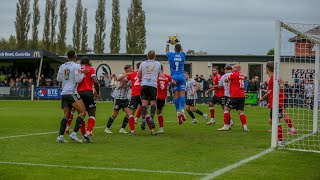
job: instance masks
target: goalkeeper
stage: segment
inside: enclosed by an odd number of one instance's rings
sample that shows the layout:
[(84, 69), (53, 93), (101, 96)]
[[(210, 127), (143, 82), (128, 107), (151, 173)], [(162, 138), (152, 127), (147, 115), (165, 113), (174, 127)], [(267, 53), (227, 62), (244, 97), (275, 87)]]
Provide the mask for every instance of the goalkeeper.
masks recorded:
[[(179, 124), (183, 124), (181, 122), (186, 120), (185, 111), (184, 113), (185, 105), (185, 99), (186, 81), (184, 75), (184, 71), (185, 73), (184, 67), (186, 56), (186, 55), (183, 51), (181, 44), (178, 44), (179, 40), (174, 36), (175, 37), (171, 37), (167, 43), (166, 50), (166, 55), (168, 59), (170, 66), (171, 75), (172, 79), (176, 82), (176, 86), (172, 88), (172, 90), (174, 94), (174, 102), (176, 109)], [(174, 50), (174, 52), (169, 52), (169, 48), (170, 44), (175, 45)]]

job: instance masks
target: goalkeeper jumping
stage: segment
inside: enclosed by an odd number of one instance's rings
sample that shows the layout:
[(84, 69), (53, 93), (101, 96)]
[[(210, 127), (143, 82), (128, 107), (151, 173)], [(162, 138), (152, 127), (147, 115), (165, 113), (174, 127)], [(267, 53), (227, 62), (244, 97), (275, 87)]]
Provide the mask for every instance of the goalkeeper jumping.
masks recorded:
[[(174, 94), (174, 102), (176, 109), (179, 124), (182, 124), (182, 121), (186, 121), (186, 117), (184, 112), (185, 106), (185, 99), (186, 81), (184, 75), (184, 67), (186, 56), (186, 55), (183, 51), (182, 47), (179, 43), (179, 41), (177, 38), (173, 38), (171, 37), (167, 43), (166, 50), (166, 55), (170, 64), (170, 68), (172, 79), (176, 82), (176, 86), (172, 88), (172, 90)], [(170, 44), (175, 45), (174, 52), (169, 52), (169, 48)]]

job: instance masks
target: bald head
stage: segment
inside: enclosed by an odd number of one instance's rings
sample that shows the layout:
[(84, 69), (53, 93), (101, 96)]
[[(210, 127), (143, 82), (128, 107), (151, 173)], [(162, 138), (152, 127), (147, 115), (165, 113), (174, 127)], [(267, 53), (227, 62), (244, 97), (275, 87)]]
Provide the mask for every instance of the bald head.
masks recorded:
[(241, 70), (241, 66), (239, 64), (235, 64), (233, 67), (233, 71), (236, 72), (240, 71)]
[(150, 50), (148, 53), (147, 57), (149, 58), (147, 59), (154, 60), (155, 60), (156, 56), (156, 54), (154, 50)]

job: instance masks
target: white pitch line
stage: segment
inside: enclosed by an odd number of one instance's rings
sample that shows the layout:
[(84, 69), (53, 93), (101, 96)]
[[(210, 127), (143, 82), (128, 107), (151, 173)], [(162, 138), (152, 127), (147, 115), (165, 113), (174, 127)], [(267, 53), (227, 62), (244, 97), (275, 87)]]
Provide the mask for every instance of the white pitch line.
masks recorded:
[(204, 173), (188, 172), (170, 171), (152, 170), (141, 169), (127, 168), (119, 168), (105, 167), (101, 167), (83, 166), (77, 166), (61, 165), (43, 164), (34, 163), (18, 162), (0, 162), (0, 164), (14, 165), (25, 166), (32, 166), (47, 167), (62, 168), (81, 169), (99, 170), (116, 171), (125, 171), (136, 172), (151, 173), (170, 174), (176, 174), (189, 175), (204, 176), (209, 174)]
[[(10, 136), (0, 137), (0, 140), (5, 139), (15, 138), (24, 137), (33, 136), (42, 135), (51, 134), (58, 133), (58, 131), (51, 131), (51, 132), (35, 133), (30, 134), (18, 135)], [(98, 126), (100, 127), (94, 127), (97, 129), (106, 127), (104, 126)]]
[[(275, 150), (274, 148), (269, 148), (255, 155), (242, 160), (235, 163), (219, 170), (214, 172), (203, 178), (200, 180), (208, 180), (213, 179), (229, 171), (245, 164), (249, 162), (259, 158)], [(291, 144), (308, 137), (315, 133), (311, 133), (302, 136), (296, 139), (292, 140), (285, 144), (287, 145)]]

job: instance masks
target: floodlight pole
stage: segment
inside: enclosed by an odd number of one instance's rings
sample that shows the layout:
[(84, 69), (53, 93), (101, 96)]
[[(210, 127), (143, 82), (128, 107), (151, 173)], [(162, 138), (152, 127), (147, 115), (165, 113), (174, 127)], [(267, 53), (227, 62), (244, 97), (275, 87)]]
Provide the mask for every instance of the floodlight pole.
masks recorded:
[(43, 56), (40, 61), (39, 69), (37, 81), (37, 85), (35, 86), (39, 87), (39, 83), (41, 74), (43, 61)]

